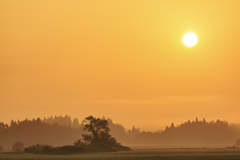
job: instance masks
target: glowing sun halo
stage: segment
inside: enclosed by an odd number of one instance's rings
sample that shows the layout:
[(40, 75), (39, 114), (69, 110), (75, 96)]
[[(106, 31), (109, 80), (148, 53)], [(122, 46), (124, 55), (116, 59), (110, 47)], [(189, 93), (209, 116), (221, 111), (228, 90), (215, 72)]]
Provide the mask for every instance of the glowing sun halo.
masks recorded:
[(183, 42), (187, 47), (191, 47), (195, 45), (196, 44), (198, 39), (197, 40), (197, 36), (193, 33), (189, 33), (185, 34), (183, 38)]

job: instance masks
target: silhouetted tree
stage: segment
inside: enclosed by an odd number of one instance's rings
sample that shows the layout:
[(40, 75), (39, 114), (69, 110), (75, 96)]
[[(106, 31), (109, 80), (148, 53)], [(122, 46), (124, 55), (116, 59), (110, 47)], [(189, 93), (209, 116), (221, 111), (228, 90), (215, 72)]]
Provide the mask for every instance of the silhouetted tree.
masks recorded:
[(91, 132), (91, 134), (82, 134), (84, 142), (85, 141), (91, 143), (102, 143), (112, 145), (119, 145), (119, 143), (117, 143), (116, 139), (110, 136), (112, 135), (109, 134), (110, 128), (109, 130), (108, 124), (109, 124), (107, 120), (105, 119), (96, 118), (92, 116), (90, 116), (85, 118), (85, 123), (86, 123), (84, 128), (82, 129), (85, 131)]
[(12, 148), (13, 151), (23, 151), (24, 150), (24, 146), (22, 142), (18, 142), (14, 143), (14, 144)]
[(173, 121), (170, 127), (171, 128), (175, 128)]
[(198, 119), (197, 116), (195, 122), (198, 122)]
[(203, 122), (204, 123), (206, 123), (206, 119), (204, 117)]
[(82, 129), (85, 131), (91, 132), (91, 134), (82, 134), (83, 138), (86, 142), (96, 143), (99, 142), (102, 137), (100, 136), (105, 135), (103, 136), (109, 135), (109, 132), (110, 130), (108, 126), (108, 121), (104, 119), (96, 118), (92, 116), (90, 116), (85, 118), (87, 124), (84, 125), (86, 126)]

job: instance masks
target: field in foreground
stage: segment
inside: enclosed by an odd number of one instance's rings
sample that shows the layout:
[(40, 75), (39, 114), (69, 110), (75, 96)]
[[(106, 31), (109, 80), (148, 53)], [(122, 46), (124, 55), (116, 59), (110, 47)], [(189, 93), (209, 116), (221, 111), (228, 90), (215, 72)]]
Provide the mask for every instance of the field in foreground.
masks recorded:
[(159, 159), (164, 160), (240, 160), (240, 149), (184, 149), (169, 149), (153, 148), (151, 149), (133, 149), (133, 151), (116, 152), (98, 153), (88, 153), (72, 155), (37, 155), (21, 153), (0, 154), (0, 160), (79, 160), (77, 159), (86, 160), (155, 160)]

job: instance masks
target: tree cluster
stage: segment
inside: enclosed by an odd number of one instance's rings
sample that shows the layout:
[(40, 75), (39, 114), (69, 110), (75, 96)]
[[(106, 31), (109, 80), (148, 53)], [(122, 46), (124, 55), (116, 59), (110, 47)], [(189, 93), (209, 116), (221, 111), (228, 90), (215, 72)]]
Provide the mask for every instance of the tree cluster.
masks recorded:
[(57, 145), (64, 145), (69, 144), (79, 138), (79, 134), (80, 135), (83, 133), (82, 128), (74, 128), (66, 126), (61, 126), (55, 123), (56, 124), (50, 124), (42, 122), (39, 118), (37, 119), (29, 120), (27, 119), (23, 121), (13, 121), (12, 119), (10, 126), (6, 127), (7, 125), (4, 125), (5, 127), (1, 127), (0, 136), (0, 145), (1, 145), (5, 148), (11, 148), (14, 143), (17, 142), (22, 142), (27, 146), (28, 146), (39, 143), (59, 146)]
[(62, 126), (69, 126), (73, 128), (77, 128), (81, 127), (81, 126), (77, 118), (74, 118), (72, 122), (72, 120), (70, 116), (66, 115), (64, 116), (66, 117), (58, 116), (60, 117), (56, 116), (53, 118), (52, 116), (48, 118), (44, 118), (43, 121), (43, 122), (51, 124), (55, 124), (55, 123)]
[(233, 127), (235, 125), (230, 125), (225, 121), (220, 121), (220, 120), (208, 122), (204, 119), (201, 121), (197, 117), (195, 121), (188, 121), (176, 127), (173, 123), (171, 125), (166, 127), (166, 129), (160, 132), (143, 132), (139, 133), (132, 138), (132, 143), (136, 145), (142, 145), (140, 144), (151, 145), (156, 145), (158, 144), (166, 146), (197, 146), (195, 147), (202, 146), (200, 147), (209, 146), (217, 146), (215, 145), (224, 146), (233, 145), (236, 139), (238, 139), (240, 135), (240, 128)]

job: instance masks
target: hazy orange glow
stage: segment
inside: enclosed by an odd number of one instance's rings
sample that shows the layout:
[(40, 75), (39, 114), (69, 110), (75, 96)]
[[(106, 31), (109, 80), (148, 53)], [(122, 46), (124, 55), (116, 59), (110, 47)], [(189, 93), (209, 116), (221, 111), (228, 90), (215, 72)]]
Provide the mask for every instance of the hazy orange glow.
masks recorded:
[[(1, 109), (0, 116), (2, 121), (9, 123), (11, 119), (39, 118), (66, 114), (82, 119), (89, 115), (110, 117), (117, 122), (129, 128), (133, 125), (141, 127), (146, 126), (160, 126), (170, 125), (171, 122), (180, 123), (189, 119), (193, 120), (196, 116), (200, 119), (205, 117), (207, 121), (219, 119), (240, 123), (239, 117), (240, 109), (240, 25), (240, 1), (236, 0), (226, 1), (168, 1), (142, 0), (134, 1), (128, 0), (114, 1), (110, 0), (92, 1), (85, 0), (79, 1), (23, 0), (19, 1), (9, 0), (0, 0), (0, 105)], [(196, 46), (189, 48), (183, 45), (182, 40), (183, 35), (190, 31), (194, 32), (199, 40)]]

